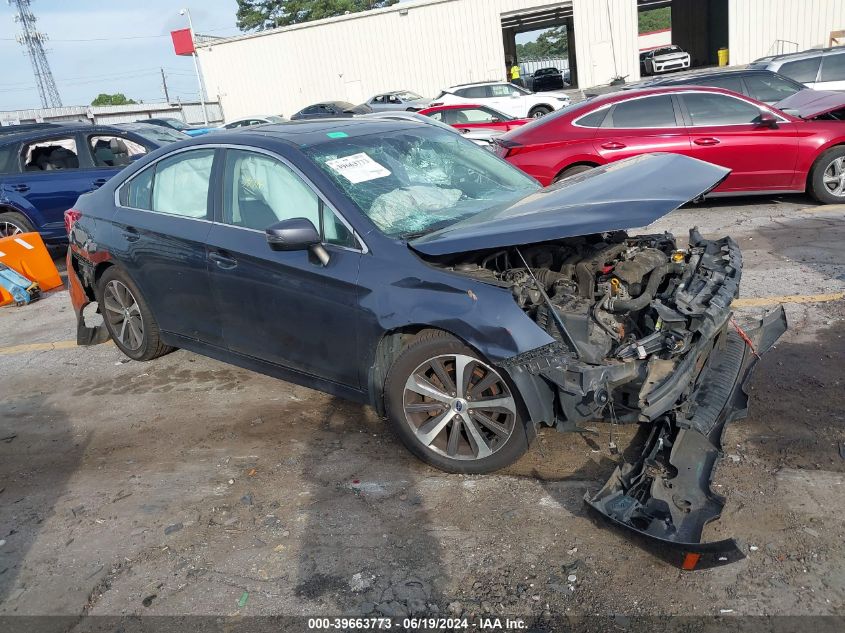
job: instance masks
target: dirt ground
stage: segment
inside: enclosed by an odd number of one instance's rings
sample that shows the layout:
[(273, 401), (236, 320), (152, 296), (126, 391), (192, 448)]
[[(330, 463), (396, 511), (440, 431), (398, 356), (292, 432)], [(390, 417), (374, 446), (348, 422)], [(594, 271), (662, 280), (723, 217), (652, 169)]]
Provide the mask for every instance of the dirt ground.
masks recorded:
[[(26, 308), (0, 308), (0, 615), (400, 615), (415, 614), (521, 616), (538, 627), (562, 615), (616, 614), (623, 630), (625, 618), (641, 615), (845, 615), (845, 303), (838, 294), (845, 290), (845, 208), (814, 206), (802, 196), (772, 200), (739, 199), (682, 209), (656, 225), (683, 235), (695, 223), (709, 236), (733, 235), (744, 249), (743, 300), (802, 294), (786, 304), (791, 329), (760, 364), (753, 380), (750, 417), (729, 427), (713, 488), (728, 498), (724, 515), (707, 529), (708, 541), (736, 536), (748, 558), (725, 567), (689, 573), (678, 570), (586, 513), (583, 495), (602, 486), (619, 459), (608, 450), (609, 426), (597, 423), (595, 434), (561, 434), (547, 429), (520, 463), (493, 476), (451, 476), (425, 466), (406, 452), (371, 409), (181, 351), (149, 363), (129, 362), (113, 345), (73, 348), (75, 325), (66, 292), (56, 292)], [(752, 305), (736, 311), (740, 323), (774, 305)], [(636, 429), (625, 426), (616, 442), (625, 447)]]

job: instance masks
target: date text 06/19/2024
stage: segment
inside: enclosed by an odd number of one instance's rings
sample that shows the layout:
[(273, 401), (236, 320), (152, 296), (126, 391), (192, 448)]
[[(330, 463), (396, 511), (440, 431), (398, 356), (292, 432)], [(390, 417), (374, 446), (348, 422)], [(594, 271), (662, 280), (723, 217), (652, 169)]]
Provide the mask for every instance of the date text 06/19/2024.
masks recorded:
[(308, 629), (317, 631), (344, 630), (427, 630), (447, 630), (514, 631), (527, 629), (527, 625), (521, 618), (482, 617), (472, 621), (466, 618), (441, 618), (433, 617), (396, 619), (387, 617), (327, 618), (317, 618), (308, 618)]

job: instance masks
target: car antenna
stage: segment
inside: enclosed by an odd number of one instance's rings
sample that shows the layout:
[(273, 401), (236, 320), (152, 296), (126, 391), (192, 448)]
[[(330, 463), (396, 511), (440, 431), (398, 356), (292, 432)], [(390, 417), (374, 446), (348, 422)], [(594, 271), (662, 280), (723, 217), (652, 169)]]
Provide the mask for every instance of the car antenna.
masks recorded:
[(529, 274), (542, 296), (559, 330), (568, 341), (572, 349), (579, 358), (581, 355), (575, 341), (568, 331), (560, 316), (555, 309), (543, 286), (538, 281), (518, 247), (513, 248), (519, 256)]

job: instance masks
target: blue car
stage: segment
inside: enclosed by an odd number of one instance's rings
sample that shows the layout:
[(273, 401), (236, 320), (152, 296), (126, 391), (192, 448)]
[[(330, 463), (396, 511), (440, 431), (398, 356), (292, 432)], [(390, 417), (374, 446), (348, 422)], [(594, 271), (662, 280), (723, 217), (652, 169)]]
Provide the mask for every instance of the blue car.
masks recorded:
[[(647, 155), (603, 167), (544, 189), (530, 177), (454, 132), (414, 121), (379, 119), (338, 119), (263, 126), (181, 142), (139, 161), (97, 191), (82, 196), (68, 216), (70, 243), (67, 268), (81, 345), (111, 340), (129, 358), (147, 362), (178, 347), (375, 407), (412, 454), (448, 472), (487, 473), (515, 462), (543, 425), (574, 432), (595, 418), (648, 426), (650, 443), (641, 456), (588, 502), (600, 513), (632, 530), (691, 551), (740, 552), (733, 541), (697, 546), (704, 524), (718, 516), (723, 504), (708, 488), (724, 425), (745, 412), (744, 382), (756, 360), (786, 328), (782, 310), (746, 333), (754, 349), (732, 327), (730, 303), (737, 296), (742, 268), (740, 249), (730, 238), (706, 240), (693, 229), (686, 245), (669, 234), (628, 236), (623, 229), (644, 226), (722, 183), (730, 170), (676, 154)], [(96, 301), (105, 325), (88, 326), (82, 309)], [(683, 500), (683, 511), (674, 512), (663, 499)]]
[(147, 125), (107, 126), (94, 126), (84, 123), (60, 124), (46, 123), (4, 127), (0, 128), (0, 237), (26, 232), (38, 231), (47, 244), (65, 243), (66, 237), (63, 215), (80, 195), (102, 186), (109, 179), (134, 160), (164, 145), (184, 138), (166, 130)]

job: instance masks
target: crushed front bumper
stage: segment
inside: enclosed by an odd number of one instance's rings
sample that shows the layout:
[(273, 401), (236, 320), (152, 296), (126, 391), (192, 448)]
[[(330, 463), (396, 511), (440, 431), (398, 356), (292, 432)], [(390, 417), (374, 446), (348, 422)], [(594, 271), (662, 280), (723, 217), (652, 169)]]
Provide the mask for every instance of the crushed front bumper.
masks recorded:
[(642, 452), (637, 460), (618, 467), (603, 488), (597, 494), (584, 496), (587, 504), (600, 515), (626, 531), (632, 532), (659, 548), (657, 553), (687, 569), (712, 567), (726, 564), (745, 557), (734, 539), (705, 543), (700, 542), (704, 526), (720, 516), (726, 500), (711, 489), (710, 485), (715, 467), (721, 455), (721, 440), (726, 424), (746, 416), (748, 399), (746, 386), (759, 356), (769, 349), (787, 329), (785, 312), (782, 307), (765, 316), (755, 329), (747, 332), (750, 344), (744, 340), (740, 331), (727, 330), (718, 340), (696, 382), (687, 414), (669, 413), (654, 422)]

